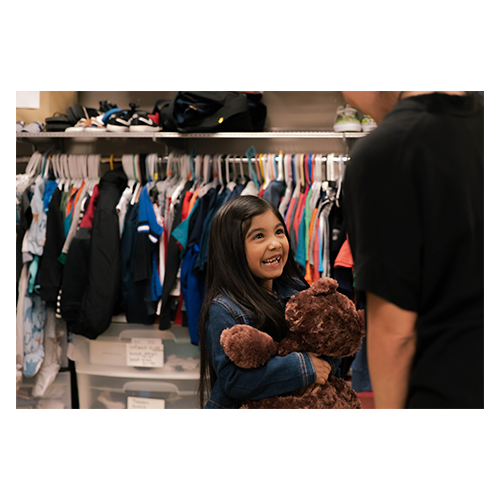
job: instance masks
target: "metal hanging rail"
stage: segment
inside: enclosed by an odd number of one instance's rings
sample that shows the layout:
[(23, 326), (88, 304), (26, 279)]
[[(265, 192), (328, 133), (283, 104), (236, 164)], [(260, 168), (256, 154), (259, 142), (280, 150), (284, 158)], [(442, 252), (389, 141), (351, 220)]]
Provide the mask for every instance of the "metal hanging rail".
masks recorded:
[(159, 139), (174, 139), (178, 138), (187, 139), (257, 139), (280, 138), (313, 139), (342, 139), (361, 138), (367, 135), (367, 133), (361, 132), (348, 132), (338, 133), (331, 131), (275, 131), (250, 133), (242, 132), (204, 133), (185, 133), (167, 132), (125, 132), (121, 133), (109, 132), (87, 132), (83, 131), (70, 133), (62, 132), (16, 133), (16, 138), (81, 138), (85, 139), (96, 138), (150, 138), (154, 140)]

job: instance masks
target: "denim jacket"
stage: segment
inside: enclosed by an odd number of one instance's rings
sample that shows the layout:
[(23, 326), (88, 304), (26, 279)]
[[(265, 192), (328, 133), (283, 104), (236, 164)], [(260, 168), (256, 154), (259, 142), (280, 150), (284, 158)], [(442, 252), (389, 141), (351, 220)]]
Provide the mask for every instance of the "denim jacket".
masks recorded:
[[(307, 387), (316, 381), (316, 373), (311, 358), (307, 353), (292, 353), (284, 357), (275, 356), (262, 366), (251, 369), (242, 369), (235, 365), (225, 353), (220, 343), (220, 338), (222, 331), (237, 324), (243, 324), (255, 326), (253, 319), (250, 315), (226, 296), (220, 296), (212, 302), (206, 326), (206, 343), (210, 360), (218, 378), (204, 409), (235, 409), (240, 408), (244, 400), (256, 400), (279, 395), (285, 395), (303, 387)], [(297, 289), (281, 286), (275, 280), (275, 289), (279, 296), (286, 300), (298, 293), (302, 287), (299, 283)], [(324, 357), (332, 366), (332, 374), (336, 372), (340, 360)]]

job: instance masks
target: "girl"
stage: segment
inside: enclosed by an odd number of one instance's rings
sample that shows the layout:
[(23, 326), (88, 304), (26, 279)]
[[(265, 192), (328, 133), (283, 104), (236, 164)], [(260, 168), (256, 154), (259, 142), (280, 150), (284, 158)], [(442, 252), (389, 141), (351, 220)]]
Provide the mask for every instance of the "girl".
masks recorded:
[(240, 196), (224, 204), (214, 217), (210, 231), (207, 269), (206, 292), (198, 323), (201, 355), (199, 398), (202, 409), (207, 395), (206, 409), (239, 408), (245, 399), (257, 399), (286, 394), (296, 391), (302, 394), (314, 392), (326, 381), (333, 367), (334, 373), (340, 361), (325, 357), (321, 359), (312, 353), (292, 353), (285, 357), (274, 356), (265, 365), (252, 369), (240, 369), (225, 354), (220, 343), (220, 336), (223, 330), (237, 324), (248, 324), (269, 334), (278, 342), (288, 333), (284, 313), (287, 299), (309, 286), (298, 271), (289, 242), (289, 236), (282, 217), (276, 206), (266, 200), (253, 196)]

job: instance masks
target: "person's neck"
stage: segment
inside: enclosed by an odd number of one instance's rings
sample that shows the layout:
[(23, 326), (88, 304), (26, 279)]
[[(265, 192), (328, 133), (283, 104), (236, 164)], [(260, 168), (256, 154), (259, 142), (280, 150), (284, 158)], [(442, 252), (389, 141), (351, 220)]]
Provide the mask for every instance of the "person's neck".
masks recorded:
[(401, 91), (398, 101), (409, 97), (427, 94), (436, 93), (441, 93), (451, 95), (457, 95), (461, 96), (466, 94), (466, 91)]

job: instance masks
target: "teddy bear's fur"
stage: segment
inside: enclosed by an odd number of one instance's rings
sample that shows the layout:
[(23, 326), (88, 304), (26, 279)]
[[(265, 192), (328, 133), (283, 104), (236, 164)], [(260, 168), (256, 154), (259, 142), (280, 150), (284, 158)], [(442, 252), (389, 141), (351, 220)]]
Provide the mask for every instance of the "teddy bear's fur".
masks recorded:
[[(285, 356), (293, 352), (309, 352), (339, 358), (353, 355), (360, 347), (365, 331), (364, 312), (356, 310), (353, 302), (344, 295), (337, 291), (338, 284), (333, 278), (322, 278), (311, 285), (311, 287), (297, 294), (288, 301), (285, 314), (290, 333), (278, 344), (267, 334), (247, 325), (237, 325), (223, 331), (221, 337), (221, 344), (228, 357), (240, 368), (252, 368), (262, 365), (275, 355)], [(306, 409), (336, 409), (361, 408), (360, 401), (351, 387), (342, 380), (331, 374), (329, 379), (315, 395), (299, 396), (294, 394), (267, 398), (257, 401), (245, 401), (242, 408), (291, 409), (301, 408)]]

